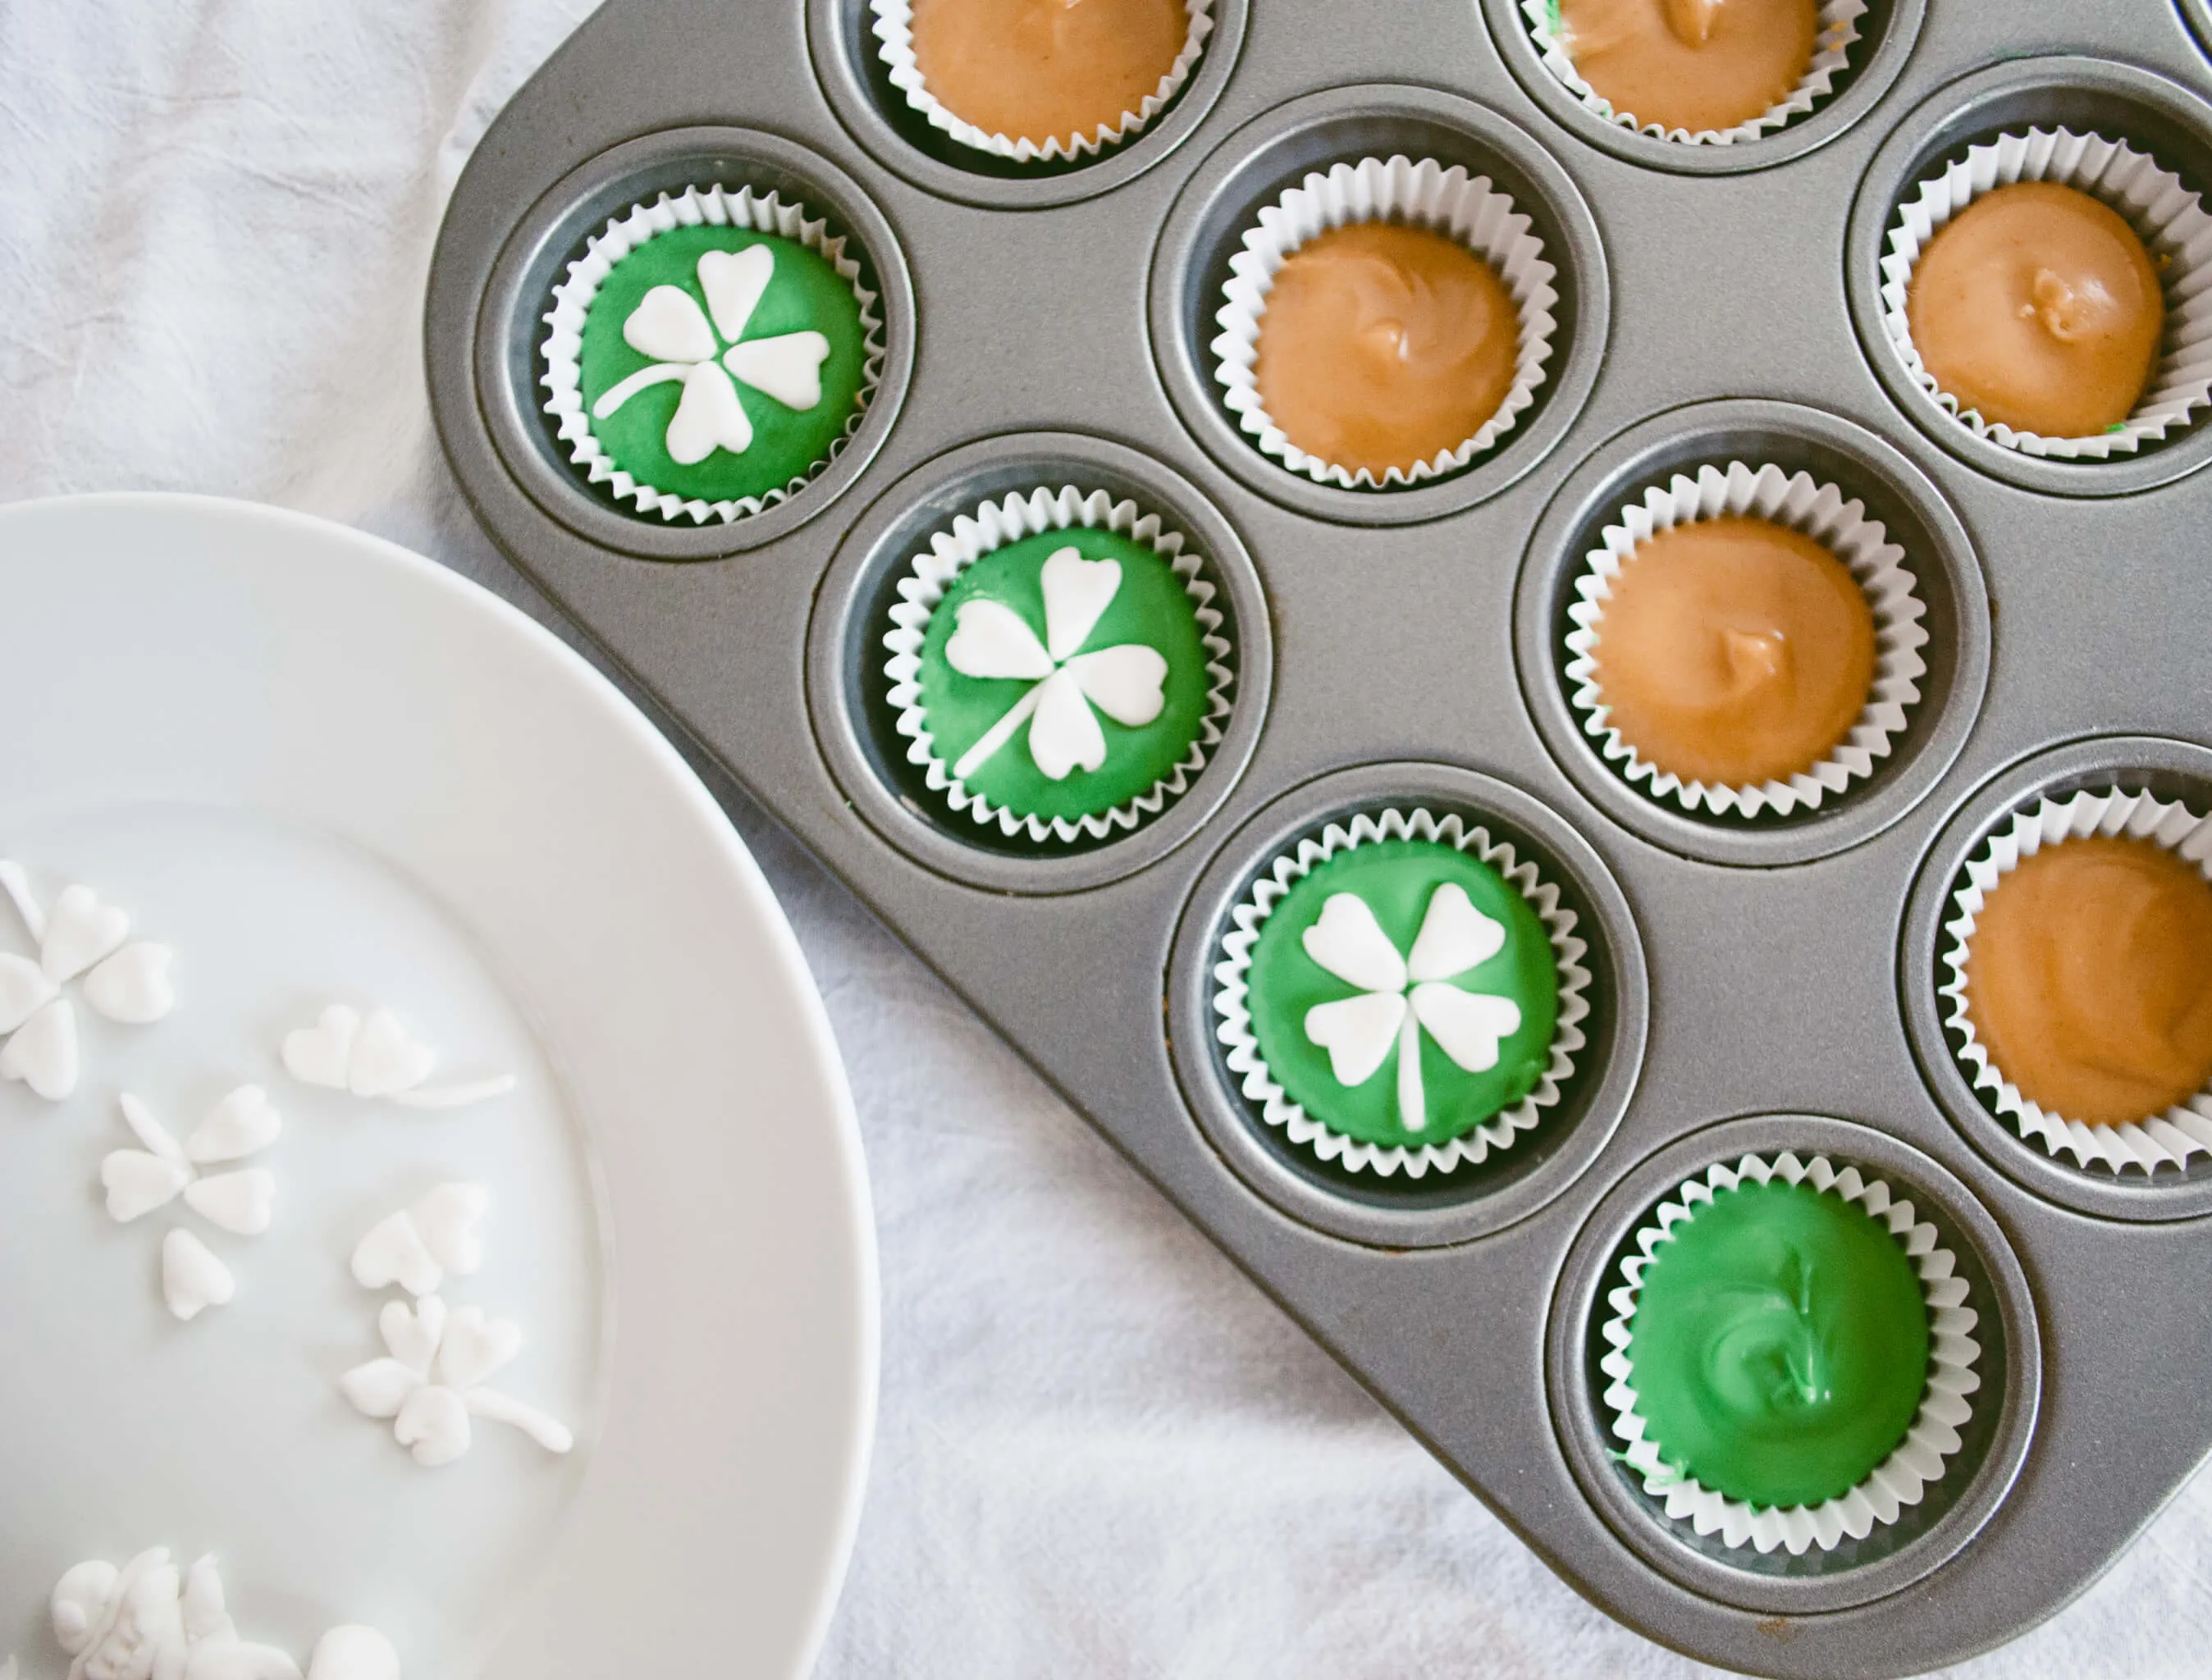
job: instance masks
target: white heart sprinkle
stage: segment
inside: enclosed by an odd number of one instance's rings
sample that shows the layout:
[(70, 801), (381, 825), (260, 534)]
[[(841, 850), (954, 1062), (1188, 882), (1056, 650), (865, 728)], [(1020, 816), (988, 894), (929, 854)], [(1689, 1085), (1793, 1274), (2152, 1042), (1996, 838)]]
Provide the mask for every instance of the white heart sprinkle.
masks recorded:
[(1507, 936), (1504, 925), (1476, 907), (1462, 885), (1448, 882), (1438, 886), (1432, 894), (1407, 965), (1411, 979), (1417, 982), (1441, 982), (1488, 961), (1504, 948)]
[(1056, 551), (1043, 562), (1039, 578), (1045, 608), (1048, 649), (1054, 660), (1066, 660), (1079, 652), (1116, 594), (1122, 578), (1121, 564), (1116, 560), (1086, 561), (1073, 545)]
[(815, 409), (822, 400), (821, 367), (831, 350), (828, 338), (819, 331), (804, 331), (751, 340), (735, 345), (722, 356), (724, 368), (731, 374), (786, 407), (802, 413)]
[(410, 1089), (426, 1078), (434, 1064), (434, 1056), (428, 1047), (410, 1036), (393, 1012), (380, 1007), (366, 1016), (352, 1041), (345, 1084), (354, 1095), (369, 1098), (388, 1096)]
[(276, 1141), (282, 1129), (281, 1117), (263, 1089), (253, 1084), (237, 1088), (221, 1099), (190, 1134), (184, 1144), (185, 1155), (195, 1163), (208, 1164), (238, 1159), (255, 1153)]
[(450, 1316), (439, 1352), (438, 1375), (442, 1383), (461, 1392), (474, 1387), (512, 1361), (520, 1350), (523, 1340), (519, 1326), (508, 1320), (488, 1319), (481, 1309), (471, 1307), (454, 1310)]
[(56, 996), (58, 989), (35, 962), (14, 953), (0, 953), (0, 1035), (15, 1031), (37, 1010)]
[(1073, 671), (1065, 669), (1055, 672), (1038, 686), (1036, 703), (1030, 725), (1029, 746), (1033, 761), (1042, 774), (1057, 782), (1079, 766), (1086, 772), (1097, 772), (1104, 763), (1108, 746), (1096, 717)]
[(361, 1025), (359, 1012), (343, 1004), (331, 1004), (322, 1010), (314, 1027), (293, 1029), (283, 1037), (280, 1057), (288, 1071), (302, 1083), (327, 1089), (345, 1090), (353, 1046)]
[(416, 1390), (403, 1405), (394, 1424), (394, 1433), (400, 1444), (410, 1447), (416, 1462), (428, 1468), (448, 1465), (464, 1455), (471, 1444), (471, 1431), (466, 1406), (459, 1395), (447, 1388), (427, 1385)]
[(1333, 1077), (1347, 1089), (1357, 1088), (1375, 1074), (1396, 1041), (1407, 1010), (1406, 999), (1397, 993), (1369, 992), (1311, 1008), (1304, 1024), (1309, 1040), (1329, 1054)]
[(187, 1205), (219, 1228), (241, 1236), (255, 1236), (266, 1233), (272, 1222), (276, 1183), (273, 1174), (257, 1168), (203, 1178), (185, 1187), (183, 1197)]
[(126, 1091), (119, 1094), (119, 1105), (126, 1122), (148, 1152), (170, 1161), (182, 1162), (186, 1159), (183, 1149), (135, 1095)]
[(1398, 993), (1407, 985), (1407, 964), (1364, 899), (1354, 893), (1339, 891), (1325, 900), (1320, 917), (1300, 937), (1304, 953), (1328, 973), (1366, 992)]
[(650, 288), (624, 322), (622, 337), (634, 349), (657, 361), (690, 363), (708, 361), (716, 355), (717, 344), (704, 311), (690, 294), (678, 287), (663, 284)]
[(378, 1222), (358, 1243), (349, 1262), (353, 1277), (365, 1289), (380, 1289), (396, 1283), (413, 1295), (428, 1296), (441, 1284), (444, 1269), (428, 1250), (410, 1214), (404, 1210)]
[(1522, 1014), (1517, 1003), (1509, 998), (1468, 992), (1444, 982), (1431, 981), (1415, 987), (1411, 996), (1412, 1007), (1421, 1025), (1458, 1066), (1469, 1072), (1485, 1071), (1498, 1064), (1502, 1040), (1520, 1029)]
[(162, 1283), (164, 1296), (170, 1311), (180, 1320), (189, 1322), (208, 1307), (225, 1305), (235, 1297), (235, 1282), (230, 1271), (193, 1233), (181, 1227), (172, 1228), (165, 1236), (162, 1250)]
[(410, 1307), (406, 1302), (389, 1301), (379, 1314), (379, 1328), (392, 1356), (426, 1379), (446, 1329), (447, 1315), (445, 1303), (436, 1295), (428, 1295)]
[(740, 252), (709, 251), (701, 256), (695, 269), (715, 326), (723, 339), (734, 343), (741, 337), (757, 304), (774, 278), (775, 260), (772, 247), (758, 243)]
[(665, 434), (665, 447), (671, 458), (681, 464), (696, 464), (720, 448), (741, 454), (750, 446), (754, 431), (728, 375), (715, 362), (703, 361), (691, 367), (684, 377), (683, 394)]
[(340, 1390), (350, 1403), (366, 1416), (380, 1419), (393, 1417), (423, 1380), (422, 1376), (397, 1357), (380, 1358), (348, 1371), (340, 1379)]
[(409, 1212), (428, 1253), (446, 1271), (458, 1277), (471, 1277), (481, 1268), (483, 1258), (483, 1242), (475, 1228), (489, 1210), (490, 1194), (483, 1186), (462, 1181), (440, 1185), (416, 1202)]
[(1053, 660), (1026, 621), (1002, 603), (987, 598), (967, 601), (956, 609), (953, 634), (947, 639), (944, 651), (948, 664), (960, 674), (981, 679), (1042, 680), (1054, 671)]
[(170, 947), (148, 941), (126, 945), (95, 966), (83, 981), (82, 992), (88, 1005), (106, 1019), (125, 1024), (146, 1024), (161, 1020), (174, 1009), (176, 996), (169, 972), (175, 955)]
[(320, 1638), (312, 1655), (306, 1680), (400, 1680), (401, 1671), (398, 1654), (389, 1641), (377, 1630), (357, 1623), (332, 1628)]
[(1164, 657), (1148, 645), (1132, 643), (1080, 655), (1068, 662), (1067, 669), (1091, 701), (1122, 725), (1138, 729), (1156, 721), (1164, 707), (1164, 683), (1170, 668)]
[(40, 1096), (52, 1101), (66, 1098), (75, 1090), (79, 1071), (79, 1052), (74, 1011), (67, 998), (56, 998), (40, 1009), (0, 1047), (0, 1077), (23, 1082)]
[(50, 913), (40, 953), (40, 964), (47, 977), (58, 984), (67, 981), (120, 947), (129, 934), (128, 914), (115, 907), (102, 904), (88, 887), (71, 885), (62, 892)]
[(185, 1163), (146, 1151), (126, 1149), (113, 1151), (102, 1160), (100, 1176), (106, 1192), (106, 1210), (115, 1222), (127, 1223), (173, 1201), (192, 1181), (191, 1169)]

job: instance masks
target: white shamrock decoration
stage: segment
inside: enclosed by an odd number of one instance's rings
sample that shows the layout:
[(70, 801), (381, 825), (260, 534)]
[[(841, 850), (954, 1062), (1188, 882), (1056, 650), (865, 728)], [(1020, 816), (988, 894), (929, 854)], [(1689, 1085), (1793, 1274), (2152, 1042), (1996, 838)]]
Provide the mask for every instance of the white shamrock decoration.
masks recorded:
[(466, 1277), (481, 1267), (484, 1249), (475, 1228), (489, 1208), (489, 1192), (483, 1186), (467, 1182), (438, 1185), (410, 1206), (377, 1223), (357, 1245), (351, 1259), (352, 1276), (365, 1288), (377, 1290), (396, 1283), (417, 1297), (436, 1293), (448, 1274)]
[(378, 1325), (390, 1355), (346, 1372), (340, 1385), (348, 1399), (368, 1417), (392, 1420), (395, 1438), (422, 1466), (439, 1467), (459, 1459), (472, 1443), (471, 1416), (515, 1425), (551, 1453), (567, 1453), (574, 1445), (572, 1432), (541, 1411), (483, 1386), (486, 1380), (513, 1360), (523, 1343), (520, 1329), (510, 1321), (489, 1319), (474, 1307), (449, 1310), (441, 1298), (432, 1294), (412, 1304), (389, 1301), (381, 1310)]
[(624, 323), (622, 336), (633, 349), (655, 360), (602, 393), (592, 409), (594, 418), (609, 418), (641, 390), (671, 380), (681, 380), (684, 389), (665, 434), (666, 452), (678, 464), (696, 464), (719, 448), (742, 454), (752, 442), (753, 429), (732, 380), (743, 383), (793, 410), (811, 410), (822, 401), (820, 368), (831, 347), (820, 331), (805, 331), (743, 341), (744, 331), (774, 276), (774, 252), (763, 244), (738, 252), (711, 251), (701, 255), (696, 272), (707, 309), (683, 288), (665, 284), (650, 288)]
[(1159, 717), (1169, 662), (1156, 648), (1138, 642), (1085, 652), (1081, 651), (1120, 588), (1123, 569), (1117, 560), (1085, 561), (1073, 546), (1058, 550), (1045, 561), (1040, 577), (1047, 630), (1042, 641), (1022, 616), (997, 600), (975, 599), (960, 605), (944, 654), (954, 670), (969, 677), (1025, 680), (1032, 686), (952, 767), (955, 778), (967, 778), (1003, 748), (1025, 720), (1030, 722), (1029, 749), (1040, 773), (1057, 782), (1078, 767), (1094, 773), (1105, 762), (1107, 744), (1092, 707), (1128, 727), (1142, 727)]
[[(282, 1119), (260, 1087), (247, 1085), (234, 1089), (218, 1101), (180, 1144), (135, 1095), (120, 1095), (122, 1114), (143, 1148), (113, 1150), (104, 1159), (100, 1170), (110, 1216), (118, 1222), (131, 1222), (181, 1198), (186, 1206), (218, 1228), (239, 1236), (258, 1236), (270, 1228), (276, 1188), (273, 1174), (258, 1167), (209, 1174), (204, 1168), (244, 1159), (268, 1147), (282, 1131)], [(235, 1283), (227, 1266), (190, 1230), (179, 1225), (166, 1234), (162, 1248), (164, 1297), (172, 1313), (187, 1322), (209, 1306), (227, 1304), (234, 1295)]]
[(169, 973), (174, 953), (164, 944), (128, 942), (129, 917), (81, 884), (66, 887), (48, 913), (31, 889), (27, 872), (16, 863), (0, 859), (0, 882), (40, 951), (36, 961), (13, 953), (0, 953), (0, 1076), (24, 1083), (41, 1098), (59, 1101), (74, 1093), (82, 1061), (76, 1020), (65, 986), (82, 976), (81, 994), (93, 1011), (116, 1022), (145, 1025), (169, 1014), (176, 1000)]
[(315, 1026), (289, 1031), (281, 1046), (281, 1058), (288, 1071), (304, 1083), (343, 1091), (364, 1099), (388, 1099), (406, 1107), (443, 1108), (466, 1106), (505, 1094), (517, 1083), (513, 1075), (502, 1074), (473, 1081), (436, 1086), (424, 1084), (435, 1065), (435, 1053), (412, 1035), (389, 1008), (374, 1008), (365, 1016), (348, 1005), (332, 1004), (321, 1010)]
[(1522, 1012), (1510, 998), (1472, 992), (1447, 982), (1496, 955), (1505, 945), (1506, 928), (1475, 907), (1462, 886), (1448, 882), (1434, 889), (1410, 954), (1401, 955), (1364, 899), (1348, 891), (1332, 895), (1301, 939), (1307, 955), (1330, 973), (1359, 989), (1354, 996), (1313, 1007), (1304, 1022), (1308, 1039), (1328, 1053), (1333, 1076), (1348, 1089), (1362, 1085), (1377, 1071), (1395, 1044), (1399, 1050), (1397, 1092), (1401, 1123), (1409, 1132), (1425, 1130), (1427, 1117), (1420, 1065), (1420, 1034), (1425, 1028), (1456, 1065), (1472, 1073), (1496, 1066), (1502, 1040), (1520, 1028)]
[[(230, 1616), (215, 1560), (204, 1556), (181, 1574), (164, 1547), (141, 1553), (120, 1569), (101, 1560), (81, 1563), (66, 1573), (50, 1596), (50, 1612), (57, 1641), (71, 1659), (69, 1680), (302, 1680), (299, 1665), (282, 1650), (242, 1641)], [(389, 1641), (374, 1628), (348, 1624), (328, 1630), (313, 1651), (305, 1680), (400, 1680), (399, 1659)], [(15, 1662), (0, 1666), (0, 1680), (15, 1680)]]

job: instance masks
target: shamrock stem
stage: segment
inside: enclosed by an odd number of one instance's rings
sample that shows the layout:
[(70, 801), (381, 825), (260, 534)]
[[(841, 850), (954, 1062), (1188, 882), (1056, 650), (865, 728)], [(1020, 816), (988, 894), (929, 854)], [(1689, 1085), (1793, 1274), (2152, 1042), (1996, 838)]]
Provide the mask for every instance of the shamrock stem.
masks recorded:
[(1044, 685), (1043, 681), (1033, 684), (999, 721), (964, 753), (953, 767), (954, 778), (963, 780), (1002, 749), (1037, 707)]
[(43, 943), (46, 929), (46, 919), (42, 908), (32, 891), (27, 874), (21, 865), (12, 861), (0, 859), (0, 889), (4, 889), (34, 943)]
[(605, 419), (617, 411), (630, 397), (656, 384), (684, 379), (690, 371), (689, 366), (669, 363), (655, 363), (638, 371), (605, 391), (592, 406), (593, 418)]
[(1420, 1131), (1425, 1128), (1425, 1096), (1420, 1065), (1420, 1025), (1414, 1013), (1408, 1008), (1400, 1030), (1397, 1084), (1401, 1125), (1407, 1131)]
[(498, 1392), (483, 1387), (467, 1389), (463, 1397), (467, 1410), (476, 1416), (507, 1423), (521, 1429), (545, 1450), (560, 1455), (570, 1452), (574, 1441), (571, 1431), (540, 1410)]

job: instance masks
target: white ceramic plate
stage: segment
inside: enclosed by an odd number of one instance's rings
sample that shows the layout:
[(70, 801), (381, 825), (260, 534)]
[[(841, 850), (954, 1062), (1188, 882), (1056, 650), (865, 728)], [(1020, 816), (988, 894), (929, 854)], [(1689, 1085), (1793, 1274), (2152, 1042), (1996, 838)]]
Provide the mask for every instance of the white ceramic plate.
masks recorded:
[[(191, 498), (129, 495), (0, 507), (0, 854), (29, 864), (47, 893), (80, 878), (132, 912), (134, 934), (177, 946), (179, 1009), (155, 1027), (85, 1022), (85, 1076), (64, 1103), (0, 1084), (0, 1637), (32, 1680), (64, 1671), (41, 1604), (70, 1563), (157, 1544), (218, 1556), (240, 1632), (304, 1656), (324, 1626), (362, 1620), (394, 1638), (411, 1680), (602, 1680), (622, 1674), (801, 1674), (817, 1651), (850, 1549), (872, 1428), (878, 1347), (876, 1261), (865, 1173), (849, 1098), (823, 1009), (785, 919), (726, 820), (676, 753), (602, 677), (520, 613), (432, 563), (349, 530), (257, 506)], [(429, 1183), (462, 1176), (495, 1188), (483, 1271), (447, 1292), (520, 1320), (532, 1341), (498, 1384), (576, 1424), (578, 1451), (564, 1460), (495, 1425), (458, 1465), (427, 1471), (337, 1395), (336, 1374), (375, 1356), (375, 1298), (346, 1277), (346, 1257), (366, 1226)], [(99, 1161), (124, 1144), (116, 1096), (131, 1088), (181, 1127), (224, 1089), (262, 1082), (283, 1110), (277, 1225), (249, 1244), (200, 1228), (239, 1277), (239, 1299), (185, 1325), (167, 1318), (156, 1288), (161, 1216), (118, 1227), (100, 1208)], [(500, 1067), (521, 1076), (512, 1097), (450, 1115), (410, 1114), (289, 1083), (273, 1053), (283, 1032), (331, 998), (398, 1006), (458, 1076)], [(12, 913), (0, 906), (0, 951), (30, 949)]]

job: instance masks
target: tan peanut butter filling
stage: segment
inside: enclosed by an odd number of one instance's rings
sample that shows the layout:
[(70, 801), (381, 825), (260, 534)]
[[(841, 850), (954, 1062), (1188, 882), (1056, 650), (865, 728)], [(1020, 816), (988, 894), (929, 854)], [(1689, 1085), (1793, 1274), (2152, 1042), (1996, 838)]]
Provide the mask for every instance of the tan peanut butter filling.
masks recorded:
[(2165, 327), (2165, 302), (2156, 269), (2136, 234), (2112, 208), (2077, 189), (2048, 183), (2019, 183), (1987, 192), (1936, 234), (1917, 263), (1906, 301), (1911, 340), (1938, 387), (1991, 422), (2055, 439), (2093, 436), (2125, 421), (2136, 408), (2156, 361)]
[(1686, 781), (1744, 787), (1804, 772), (1828, 755), (1858, 719), (1871, 694), (1875, 660), (1875, 621), (1865, 591), (1842, 561), (1819, 542), (1780, 525), (1751, 517), (1726, 517), (1674, 526), (1635, 548), (1614, 580), (1597, 626), (1592, 654), (1595, 682), (1613, 725), (1644, 760)]
[(1788, 98), (1812, 66), (1818, 31), (1818, 0), (1559, 0), (1559, 37), (1577, 73), (1617, 111), (1647, 124), (1694, 133), (1725, 130), (1758, 118)]
[(911, 45), (924, 85), (949, 111), (987, 133), (1043, 144), (1118, 127), (1172, 69), (1189, 35), (1189, 20), (1180, 0), (912, 0)]
[(1497, 411), (1512, 386), (1520, 340), (1517, 312), (1502, 278), (1489, 262), (1445, 234), (1421, 227), (1369, 222), (1329, 229), (1297, 248), (1277, 271), (1260, 324), (1254, 376), (1266, 412), (1298, 449), (1355, 473), (1364, 468), (1380, 480), (1391, 466), (1406, 470), (1466, 444)]
[(2212, 888), (2195, 865), (2149, 840), (2093, 835), (2045, 846), (2003, 876), (1988, 895), (1968, 944), (1966, 995), (1968, 1016), (1997, 1071), (2038, 1106), (2066, 1119), (2110, 1125), (2143, 1121), (2183, 1101), (2212, 1082)]

